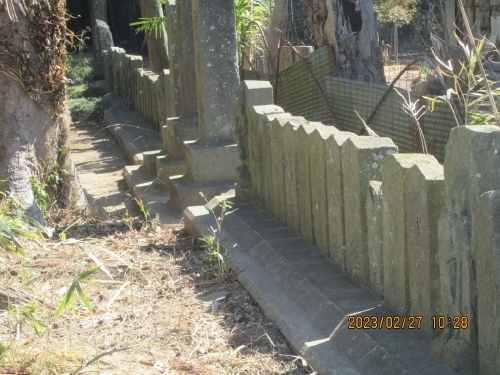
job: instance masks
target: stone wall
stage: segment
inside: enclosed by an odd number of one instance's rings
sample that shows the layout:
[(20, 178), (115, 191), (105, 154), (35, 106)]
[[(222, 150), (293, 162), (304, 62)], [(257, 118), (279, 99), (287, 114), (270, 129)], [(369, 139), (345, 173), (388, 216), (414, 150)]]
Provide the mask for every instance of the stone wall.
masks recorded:
[(171, 103), (170, 97), (171, 93), (170, 73), (168, 69), (162, 71), (158, 74), (151, 72), (153, 71), (143, 69), (143, 61), (141, 56), (131, 55), (126, 54), (123, 48), (113, 47), (109, 50), (102, 51), (101, 57), (104, 75), (105, 80), (109, 83), (114, 93), (122, 97), (126, 106), (137, 111), (140, 115), (160, 132), (167, 118), (173, 116), (171, 107), (166, 103)]
[(363, 137), (291, 115), (272, 103), (272, 85), (244, 80), (241, 97), (239, 124), (246, 136), (238, 138), (243, 152), (242, 168), (246, 171), (244, 181), (245, 196), (302, 237), (338, 267), (345, 270), (358, 282), (372, 289), (400, 316), (422, 316), (421, 330), (433, 340), (433, 352), (456, 370), (485, 374), (494, 374), (500, 372), (500, 362), (496, 355), (500, 348), (499, 302), (500, 296), (500, 128), (495, 126), (465, 126), (452, 129), (446, 151), (446, 160), (443, 167), (433, 156), (418, 154), (398, 154), (398, 148), (389, 138)]

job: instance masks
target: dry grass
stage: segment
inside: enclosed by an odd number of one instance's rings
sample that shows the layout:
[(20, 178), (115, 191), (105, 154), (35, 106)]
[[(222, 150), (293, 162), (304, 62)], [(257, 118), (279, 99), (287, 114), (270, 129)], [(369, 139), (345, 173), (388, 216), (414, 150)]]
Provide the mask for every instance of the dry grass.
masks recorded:
[[(295, 357), (274, 323), (263, 315), (249, 294), (236, 282), (233, 274), (224, 280), (217, 279), (217, 273), (205, 260), (207, 255), (180, 226), (161, 226), (151, 230), (138, 230), (142, 224), (132, 219), (104, 222), (80, 219), (68, 230), (66, 240), (27, 244), (26, 257), (2, 252), (0, 259), (0, 283), (11, 297), (9, 309), (0, 304), (0, 344), (4, 349), (0, 370), (2, 374), (64, 374), (89, 373), (105, 375), (122, 374), (309, 374), (299, 357)], [(54, 316), (74, 277), (96, 265), (96, 259), (104, 266), (89, 278), (100, 280), (82, 284), (83, 290), (93, 309), (92, 315), (77, 296), (75, 314), (68, 309), (55, 321)], [(52, 221), (60, 232), (75, 221), (72, 215), (61, 213)], [(36, 334), (27, 306), (31, 306), (35, 318), (48, 327), (40, 339)], [(41, 333), (45, 329), (40, 325), (36, 325)]]

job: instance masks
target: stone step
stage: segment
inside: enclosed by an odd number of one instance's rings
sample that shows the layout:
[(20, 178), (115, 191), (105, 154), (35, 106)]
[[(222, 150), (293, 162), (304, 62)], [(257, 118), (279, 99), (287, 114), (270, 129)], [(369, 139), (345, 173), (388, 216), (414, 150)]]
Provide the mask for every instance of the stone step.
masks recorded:
[[(163, 146), (161, 138), (157, 131), (136, 112), (129, 109), (120, 104), (107, 109), (104, 113), (104, 119), (108, 129), (121, 145), (131, 163), (138, 165), (143, 163), (143, 152), (150, 151), (161, 150)], [(113, 99), (113, 94), (108, 94)]]
[(186, 170), (186, 166), (183, 160), (178, 161), (172, 160), (167, 156), (161, 155), (156, 157), (156, 163), (157, 175), (160, 181), (166, 186), (170, 176), (183, 175)]
[(165, 150), (161, 149), (159, 150), (147, 151), (143, 153), (143, 164), (148, 174), (152, 176), (157, 176), (157, 157), (166, 156)]
[(144, 205), (150, 217), (154, 219), (158, 215), (161, 224), (179, 224), (182, 218), (180, 211), (175, 208), (168, 194), (163, 185), (156, 176), (150, 176), (144, 166), (133, 165), (124, 167), (123, 172), (124, 178), (129, 190), (134, 197), (140, 199)]
[[(369, 325), (393, 318), (396, 314), (367, 289), (357, 284), (296, 235), (277, 223), (268, 215), (251, 204), (235, 204), (236, 211), (227, 216), (223, 224), (224, 234), (227, 238), (226, 246), (230, 249), (231, 266), (239, 270), (238, 279), (251, 293), (265, 313), (275, 322), (296, 351), (307, 360), (319, 374), (414, 374), (439, 375), (456, 373), (430, 354), (430, 340), (417, 329), (390, 329), (386, 328), (366, 329), (348, 329), (349, 316), (367, 317)], [(209, 233), (207, 229), (216, 224), (213, 215), (206, 209), (214, 207), (216, 202), (212, 201), (204, 206), (188, 207), (184, 212), (184, 222), (188, 231), (198, 238)], [(422, 317), (421, 326), (431, 324), (431, 317)]]

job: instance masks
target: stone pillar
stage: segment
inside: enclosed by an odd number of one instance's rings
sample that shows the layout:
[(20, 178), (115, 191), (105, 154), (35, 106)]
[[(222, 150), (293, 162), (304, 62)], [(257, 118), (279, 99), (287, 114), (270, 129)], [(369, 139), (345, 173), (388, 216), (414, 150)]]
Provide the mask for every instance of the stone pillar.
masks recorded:
[(170, 79), (168, 89), (170, 92), (170, 99), (167, 103), (168, 107), (168, 112), (171, 118), (180, 116), (181, 112), (181, 102), (180, 79), (180, 45), (178, 27), (177, 9), (175, 0), (169, 0), (167, 5), (166, 12), (168, 31), (167, 29), (168, 37), (169, 69)]
[(325, 146), (327, 155), (326, 162), (326, 185), (327, 193), (326, 198), (328, 209), (328, 227), (329, 257), (335, 265), (344, 270), (345, 268), (345, 243), (344, 220), (343, 172), (342, 171), (342, 148), (345, 142), (351, 137), (356, 136), (352, 133), (346, 132), (336, 132), (327, 138)]
[(238, 177), (236, 189), (236, 196), (239, 201), (250, 201), (252, 197), (252, 193), (253, 185), (250, 170), (250, 126), (254, 127), (254, 123), (249, 123), (252, 116), (251, 112), (254, 106), (273, 104), (273, 93), (271, 84), (267, 81), (243, 81), (240, 85), (236, 115), (236, 130), (238, 145), (238, 150), (241, 163), (238, 169)]
[(366, 194), (370, 180), (381, 180), (382, 161), (399, 150), (390, 138), (366, 137), (351, 137), (344, 144), (342, 152), (343, 185), (344, 195), (345, 236), (346, 248), (346, 269), (353, 277), (357, 281), (364, 285), (369, 285), (369, 264), (367, 238)]
[[(428, 164), (417, 163), (407, 171), (405, 179), (405, 202), (407, 222), (408, 279), (409, 283), (410, 303), (411, 309), (409, 314), (427, 317), (437, 316), (441, 314), (441, 297), (438, 255), (438, 220), (444, 209), (444, 176), (443, 167), (435, 160)], [(429, 336), (436, 336), (440, 331), (432, 328), (431, 324), (422, 325), (422, 330)]]
[(373, 292), (378, 296), (383, 298), (384, 277), (383, 270), (383, 250), (382, 239), (383, 235), (382, 226), (382, 183), (379, 181), (370, 181), (368, 189), (366, 205), (367, 215), (367, 238), (370, 279), (370, 286)]
[(299, 147), (297, 130), (302, 122), (294, 119), (289, 121), (285, 125), (283, 135), (283, 140), (284, 154), (283, 161), (285, 185), (286, 205), (286, 222), (289, 229), (296, 234), (300, 234), (300, 213), (299, 204), (298, 181), (297, 156)]
[(300, 233), (305, 241), (311, 245), (314, 245), (314, 232), (312, 212), (311, 184), (310, 173), (311, 166), (310, 162), (311, 134), (317, 127), (315, 123), (304, 122), (297, 130), (297, 141), (299, 146), (297, 149), (297, 163), (298, 191), (300, 218)]
[(441, 336), (434, 344), (435, 354), (443, 358), (450, 367), (474, 373), (478, 371), (477, 311), (476, 264), (476, 255), (471, 245), (472, 229), (471, 230), (472, 214), (477, 200), (482, 193), (497, 189), (500, 185), (500, 127), (489, 125), (482, 126), (461, 126), (452, 129), (446, 148), (446, 155), (444, 164), (445, 184), (445, 211), (439, 220), (439, 254), (442, 307), (442, 315), (450, 317), (459, 316), (467, 316), (469, 320), (468, 329), (454, 329), (446, 327)]
[(332, 126), (319, 126), (313, 132), (310, 137), (310, 170), (311, 192), (312, 215), (314, 230), (314, 240), (317, 248), (325, 257), (329, 257), (329, 241), (328, 212), (329, 209), (327, 197), (327, 160), (328, 158), (326, 145), (330, 137), (339, 132), (339, 130)]
[(500, 374), (500, 359), (497, 354), (500, 348), (500, 302), (500, 189), (484, 193), (480, 196), (475, 205), (473, 220), (472, 246), (477, 258), (477, 288), (479, 356), (480, 373), (487, 375)]
[[(234, 108), (239, 82), (235, 25), (235, 13), (233, 0), (192, 0), (192, 6), (198, 111), (199, 139), (195, 142), (186, 142), (186, 160), (187, 172), (180, 178), (170, 178), (169, 190), (176, 206), (183, 209), (188, 205), (204, 204), (199, 194), (201, 190), (209, 200), (215, 195), (233, 188), (236, 181), (239, 162), (235, 133), (235, 112)], [(182, 111), (187, 111), (187, 102), (183, 100)], [(193, 78), (182, 74), (183, 79)]]
[[(174, 77), (173, 82), (175, 91), (175, 84), (179, 84), (180, 112), (179, 117), (168, 118), (166, 124), (162, 130), (162, 137), (167, 155), (163, 160), (161, 170), (163, 175), (167, 176), (171, 176), (177, 173), (183, 167), (186, 150), (185, 141), (193, 141), (199, 138), (198, 119), (197, 90), (194, 45), (193, 18), (192, 0), (177, 0), (175, 4), (177, 25), (177, 38), (175, 38), (174, 25), (169, 25), (171, 36), (172, 52), (174, 53), (173, 70)], [(178, 60), (176, 65), (175, 56), (176, 51), (178, 51)], [(175, 76), (177, 68), (178, 74), (178, 78)], [(170, 19), (175, 18), (170, 14)], [(177, 106), (174, 102), (171, 106)], [(170, 7), (170, 13), (173, 11)]]
[(407, 211), (405, 203), (405, 176), (407, 171), (417, 163), (428, 164), (435, 161), (434, 156), (418, 154), (398, 154), (389, 156), (383, 163), (382, 170), (382, 187), (383, 191), (382, 208), (383, 232), (384, 301), (399, 314), (408, 314), (410, 309), (410, 300), (408, 274), (407, 229)]

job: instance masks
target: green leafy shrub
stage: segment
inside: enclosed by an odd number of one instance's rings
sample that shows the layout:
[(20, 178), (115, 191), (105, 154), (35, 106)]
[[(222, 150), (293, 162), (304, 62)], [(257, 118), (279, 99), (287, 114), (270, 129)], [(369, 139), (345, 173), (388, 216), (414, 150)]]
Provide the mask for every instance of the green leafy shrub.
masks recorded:
[(67, 70), (66, 73), (66, 77), (69, 81), (69, 85), (78, 85), (90, 82), (93, 77), (93, 69), (90, 60), (86, 59), (80, 59), (77, 61), (72, 58), (72, 56), (68, 56), (66, 63)]

